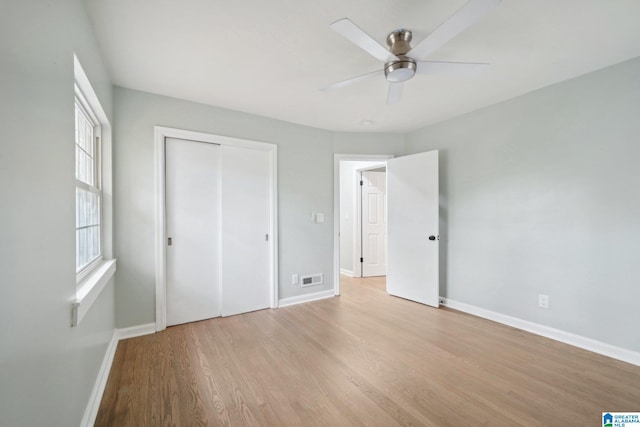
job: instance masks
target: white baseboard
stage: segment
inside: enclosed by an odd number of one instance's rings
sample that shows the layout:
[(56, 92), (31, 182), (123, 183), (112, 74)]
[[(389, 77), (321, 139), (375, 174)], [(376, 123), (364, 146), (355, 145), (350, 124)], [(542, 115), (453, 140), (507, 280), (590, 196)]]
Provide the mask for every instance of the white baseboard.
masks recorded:
[(332, 297), (335, 296), (335, 290), (331, 289), (314, 293), (297, 296), (281, 299), (279, 301), (278, 307), (280, 308), (293, 305), (309, 302)]
[(155, 323), (150, 323), (146, 324), (130, 327), (126, 328), (116, 329), (119, 341), (120, 340), (146, 335), (156, 333), (156, 327)]
[(340, 268), (340, 273), (341, 275), (345, 275), (353, 278), (354, 274), (351, 270), (343, 269), (345, 268)]
[(114, 329), (112, 337), (108, 345), (86, 408), (80, 424), (81, 427), (90, 427), (94, 426), (101, 401), (107, 382), (119, 340), (155, 333), (155, 323), (151, 323), (127, 328), (118, 329)]
[(116, 350), (118, 341), (117, 330), (116, 328), (108, 345), (93, 388), (86, 408), (80, 424), (81, 427), (90, 427), (94, 425), (101, 401), (106, 385), (110, 370)]
[(640, 353), (592, 339), (557, 329), (535, 323), (488, 310), (468, 304), (441, 297), (442, 305), (450, 308), (490, 320), (545, 337), (593, 352), (639, 366), (640, 366)]

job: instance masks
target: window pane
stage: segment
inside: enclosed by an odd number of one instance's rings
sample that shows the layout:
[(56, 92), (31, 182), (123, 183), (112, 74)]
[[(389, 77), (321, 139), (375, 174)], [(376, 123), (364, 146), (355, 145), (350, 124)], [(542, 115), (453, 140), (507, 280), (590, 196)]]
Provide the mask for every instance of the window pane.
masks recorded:
[(96, 225), (100, 225), (100, 194), (88, 191), (80, 188), (76, 188), (76, 228)]
[(76, 114), (77, 120), (76, 124), (78, 132), (76, 142), (80, 147), (83, 150), (91, 157), (93, 157), (93, 124), (76, 103)]
[(76, 178), (90, 185), (95, 185), (95, 159), (94, 150), (95, 146), (94, 141), (94, 126), (87, 116), (76, 102), (75, 110), (76, 162)]
[(77, 179), (90, 185), (95, 185), (94, 181), (94, 160), (89, 157), (86, 153), (79, 148), (79, 146), (76, 146), (76, 177)]
[(100, 194), (76, 187), (76, 267), (78, 271), (95, 259), (101, 254), (100, 233)]
[(99, 225), (89, 227), (76, 230), (76, 259), (77, 271), (79, 271), (91, 262), (100, 256), (100, 229)]

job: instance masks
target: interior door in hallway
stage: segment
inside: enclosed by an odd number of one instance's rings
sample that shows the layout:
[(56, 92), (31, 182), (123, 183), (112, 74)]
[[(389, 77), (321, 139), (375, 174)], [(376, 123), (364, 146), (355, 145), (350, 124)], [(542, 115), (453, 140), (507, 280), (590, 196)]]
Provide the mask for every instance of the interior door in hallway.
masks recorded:
[(363, 171), (361, 175), (362, 205), (362, 259), (362, 277), (383, 276), (387, 274), (387, 242), (386, 173), (379, 171)]

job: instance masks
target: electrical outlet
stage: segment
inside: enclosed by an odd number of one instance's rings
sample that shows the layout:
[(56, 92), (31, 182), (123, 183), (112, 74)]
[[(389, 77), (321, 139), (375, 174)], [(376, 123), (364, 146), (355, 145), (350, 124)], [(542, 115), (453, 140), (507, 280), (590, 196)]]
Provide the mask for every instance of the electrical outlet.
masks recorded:
[(549, 307), (549, 296), (544, 294), (539, 294), (538, 297), (538, 306), (541, 308), (548, 309)]
[(293, 274), (292, 277), (291, 281), (292, 285), (297, 285), (299, 282), (299, 275), (297, 274)]

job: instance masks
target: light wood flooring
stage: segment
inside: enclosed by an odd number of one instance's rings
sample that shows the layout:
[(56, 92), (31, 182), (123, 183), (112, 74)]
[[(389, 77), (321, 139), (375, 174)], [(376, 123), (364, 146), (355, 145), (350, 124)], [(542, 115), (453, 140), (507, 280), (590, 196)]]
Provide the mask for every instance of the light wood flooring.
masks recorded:
[(161, 333), (120, 341), (96, 422), (97, 426), (367, 426), (599, 426), (602, 411), (640, 411), (640, 368), (505, 326), (447, 309), (435, 309), (386, 295), (383, 278), (351, 279), (343, 277), (340, 297), (273, 310), (267, 310), (172, 327)]

